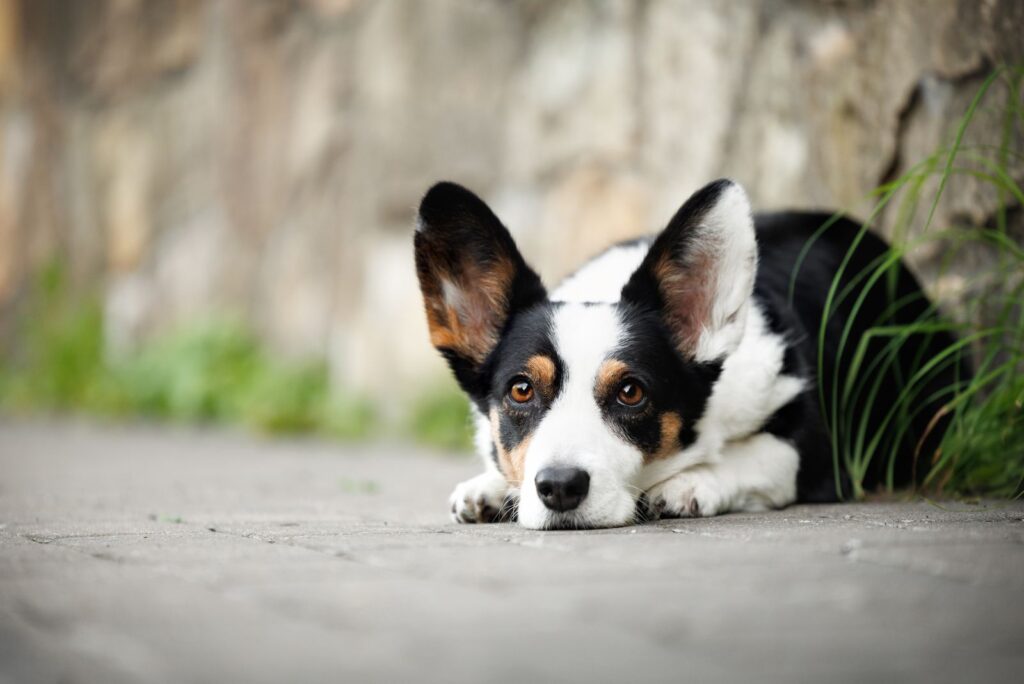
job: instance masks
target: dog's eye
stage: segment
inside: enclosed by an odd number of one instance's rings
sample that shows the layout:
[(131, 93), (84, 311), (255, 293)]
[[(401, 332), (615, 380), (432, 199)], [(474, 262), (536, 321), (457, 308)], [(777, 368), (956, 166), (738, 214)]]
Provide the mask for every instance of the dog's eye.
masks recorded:
[(525, 378), (520, 377), (515, 380), (511, 386), (508, 393), (513, 402), (522, 404), (530, 401), (534, 395), (534, 391), (530, 382)]
[(646, 397), (644, 390), (640, 384), (634, 380), (626, 380), (620, 387), (617, 394), (617, 401), (621, 404), (628, 407), (636, 407), (643, 403)]

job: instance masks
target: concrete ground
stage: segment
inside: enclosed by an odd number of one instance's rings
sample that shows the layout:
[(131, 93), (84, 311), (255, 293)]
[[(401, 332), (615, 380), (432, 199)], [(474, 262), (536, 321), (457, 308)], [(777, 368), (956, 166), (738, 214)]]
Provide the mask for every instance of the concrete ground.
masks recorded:
[(447, 521), (447, 495), (456, 481), (476, 473), (474, 461), (392, 446), (344, 447), (304, 441), (266, 442), (236, 434), (64, 424), (0, 424), (0, 682), (259, 682), (724, 681), (1019, 681), (1024, 662), (1024, 510), (1021, 503), (935, 506), (928, 503), (802, 506), (767, 514), (744, 514), (591, 532), (531, 532), (509, 525), (457, 526)]

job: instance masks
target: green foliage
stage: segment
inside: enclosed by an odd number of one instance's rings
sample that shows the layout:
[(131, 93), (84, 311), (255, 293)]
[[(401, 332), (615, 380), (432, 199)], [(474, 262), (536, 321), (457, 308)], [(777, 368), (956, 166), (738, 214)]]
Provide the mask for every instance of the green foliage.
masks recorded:
[[(1022, 158), (1015, 146), (1024, 135), (1020, 87), (1024, 70), (1003, 68), (995, 71), (983, 84), (959, 124), (950, 146), (939, 150), (894, 181), (873, 192), (877, 202), (867, 224), (892, 204), (897, 216), (890, 252), (853, 276), (852, 284), (840, 290), (840, 277), (850, 263), (844, 261), (828, 293), (826, 311), (818, 336), (819, 350), (823, 349), (829, 317), (843, 302), (851, 303), (854, 316), (859, 310), (870, 287), (892, 282), (900, 258), (929, 243), (946, 255), (943, 271), (967, 248), (984, 249), (994, 256), (990, 265), (972, 275), (957, 323), (943, 323), (930, 312), (913, 322), (897, 326), (882, 320), (861, 339), (853, 339), (848, 325), (838, 341), (840, 355), (851, 362), (845, 377), (833, 376), (831, 395), (821, 394), (821, 407), (829, 424), (835, 462), (849, 474), (855, 497), (866, 495), (861, 484), (870, 466), (880, 460), (887, 466), (891, 491), (893, 465), (905, 435), (921, 444), (920, 435), (910, 433), (916, 413), (923, 405), (939, 399), (943, 407), (931, 424), (948, 417), (951, 423), (935, 453), (916, 454), (918, 467), (928, 469), (923, 481), (924, 490), (944, 494), (1012, 496), (1021, 494), (1024, 475), (1024, 247), (1007, 229), (1007, 214), (1011, 204), (1024, 205), (1024, 192), (1009, 174), (1009, 164)], [(964, 181), (992, 186), (1001, 200), (994, 226), (952, 226), (936, 231), (931, 224), (944, 190)], [(1007, 97), (1002, 144), (998, 147), (970, 146), (964, 143), (969, 126), (996, 83), (1004, 85)], [(952, 331), (957, 340), (930, 358), (917, 356), (896, 397), (882, 396), (882, 379), (900, 371), (899, 352), (908, 344), (915, 345), (940, 331)], [(929, 381), (958, 364), (961, 356), (974, 358), (973, 377), (957, 377), (952, 386), (937, 388)], [(883, 401), (889, 408), (884, 418), (886, 428), (874, 434), (867, 433), (868, 415), (860, 407)], [(868, 359), (869, 342), (882, 342), (882, 351)], [(920, 227), (917, 238), (909, 239), (912, 227)], [(910, 302), (895, 302), (894, 311)]]
[(222, 322), (198, 323), (158, 338), (126, 358), (111, 361), (105, 357), (102, 313), (94, 298), (73, 296), (59, 262), (43, 272), (20, 326), (20, 348), (9, 352), (0, 368), (0, 408), (13, 412), (76, 411), (115, 417), (141, 417), (171, 421), (240, 423), (267, 433), (319, 432), (346, 440), (368, 436), (375, 426), (375, 416), (367, 400), (330, 391), (326, 366), (318, 362), (282, 362), (267, 355), (253, 334), (240, 325)]
[(408, 431), (417, 441), (444, 449), (465, 451), (471, 448), (471, 426), (469, 405), (465, 396), (452, 381), (448, 380), (440, 387), (429, 393), (421, 395), (413, 404), (411, 417)]
[(943, 447), (944, 458), (936, 466), (933, 477), (936, 487), (965, 494), (990, 495), (1008, 497), (1019, 495), (1024, 477), (1024, 373), (1014, 377), (1004, 377), (987, 399), (973, 404), (964, 411), (962, 419), (955, 422)]
[(277, 369), (269, 369), (254, 339), (239, 327), (225, 324), (208, 324), (185, 329), (155, 341), (133, 356), (113, 365), (110, 371), (127, 407), (133, 412), (149, 417), (193, 421), (216, 421), (245, 417), (242, 410), (252, 393), (259, 390), (260, 376)]
[(329, 384), (326, 369), (321, 363), (294, 367), (283, 367), (272, 364), (263, 364), (253, 376), (245, 391), (240, 393), (236, 409), (243, 421), (264, 431), (296, 433), (322, 429), (328, 417)]
[(20, 323), (24, 345), (17, 362), (26, 372), (17, 372), (7, 364), (3, 369), (0, 389), (4, 403), (17, 409), (37, 407), (49, 410), (63, 410), (82, 405), (92, 405), (103, 388), (92, 381), (101, 373), (103, 362), (102, 312), (94, 299), (72, 301), (65, 295), (68, 288), (65, 270), (60, 262), (55, 262), (40, 273), (33, 289), (34, 294)]

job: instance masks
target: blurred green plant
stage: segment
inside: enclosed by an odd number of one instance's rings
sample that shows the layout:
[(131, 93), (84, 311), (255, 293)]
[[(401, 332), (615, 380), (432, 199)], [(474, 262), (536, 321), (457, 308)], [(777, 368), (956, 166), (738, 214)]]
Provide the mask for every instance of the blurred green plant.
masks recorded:
[[(848, 474), (855, 499), (866, 496), (862, 482), (871, 465), (882, 459), (888, 473), (887, 491), (892, 491), (893, 465), (906, 435), (922, 438), (912, 432), (915, 414), (922, 406), (941, 399), (942, 407), (932, 421), (949, 417), (949, 426), (935, 452), (914, 454), (919, 468), (925, 469), (922, 491), (944, 495), (1019, 497), (1024, 488), (1024, 255), (1021, 237), (1007, 231), (1010, 208), (1024, 206), (1024, 192), (1011, 175), (1009, 167), (1024, 158), (1018, 146), (1024, 134), (1021, 88), (1024, 69), (1003, 67), (994, 71), (982, 84), (957, 127), (952, 142), (871, 194), (877, 202), (866, 223), (867, 228), (887, 206), (895, 206), (896, 216), (890, 250), (854, 276), (851, 284), (840, 290), (842, 267), (833, 280), (818, 338), (820, 358), (831, 314), (844, 302), (852, 303), (851, 318), (860, 310), (866, 292), (878, 282), (893, 282), (899, 259), (922, 246), (938, 247), (945, 256), (940, 268), (940, 278), (965, 250), (973, 247), (992, 256), (989, 265), (974, 272), (959, 303), (957, 322), (936, 320), (934, 308), (911, 324), (895, 325), (882, 320), (860, 339), (852, 339), (847, 325), (839, 340), (839, 353), (850, 361), (845, 377), (833, 376), (829, 395), (822, 389), (820, 403), (829, 428), (835, 465)], [(999, 198), (993, 226), (951, 226), (933, 230), (932, 221), (943, 192), (953, 184), (965, 181), (990, 186)], [(964, 143), (967, 130), (997, 82), (1005, 87), (1002, 140), (999, 146), (971, 146)], [(884, 379), (900, 372), (900, 350), (908, 344), (916, 345), (940, 331), (953, 332), (956, 339), (932, 358), (917, 358), (894, 398), (880, 393)], [(960, 363), (961, 356), (973, 356), (973, 376), (957, 378), (952, 385), (935, 390), (932, 380)], [(865, 396), (869, 402), (886, 402), (885, 429), (869, 434), (869, 414), (863, 410)], [(872, 356), (865, 353), (871, 340), (884, 342), (883, 353)], [(826, 231), (834, 221), (828, 221), (818, 232)], [(907, 237), (919, 226), (916, 238)], [(837, 476), (837, 491), (843, 491)]]
[(18, 322), (20, 347), (6, 352), (0, 370), (0, 401), (6, 406), (21, 409), (65, 410), (81, 406), (91, 406), (99, 402), (103, 372), (103, 314), (94, 298), (71, 299), (65, 269), (60, 261), (54, 261), (41, 271), (33, 284), (25, 313)]
[(19, 323), (19, 346), (5, 354), (0, 369), (0, 407), (12, 413), (78, 411), (112, 417), (140, 417), (174, 421), (239, 423), (267, 433), (318, 432), (345, 440), (369, 436), (377, 424), (371, 404), (364, 398), (330, 390), (327, 370), (323, 362), (287, 362), (274, 359), (262, 348), (254, 334), (238, 323), (212, 321), (193, 324), (152, 341), (135, 353), (112, 361), (104, 356), (104, 329), (101, 309), (94, 297), (73, 295), (59, 261), (44, 269), (25, 308), (29, 313)]
[(420, 442), (443, 449), (464, 451), (472, 449), (470, 407), (465, 395), (452, 380), (448, 380), (429, 393), (422, 394), (413, 402), (409, 424), (406, 431)]

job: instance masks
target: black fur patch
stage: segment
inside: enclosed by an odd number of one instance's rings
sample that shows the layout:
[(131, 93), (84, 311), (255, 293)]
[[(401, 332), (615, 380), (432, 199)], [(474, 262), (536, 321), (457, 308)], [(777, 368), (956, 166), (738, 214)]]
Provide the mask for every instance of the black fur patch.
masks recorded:
[(695, 253), (700, 251), (700, 226), (705, 216), (715, 205), (724, 191), (733, 185), (729, 180), (721, 179), (705, 186), (692, 195), (674, 215), (665, 229), (657, 235), (642, 262), (622, 289), (622, 302), (635, 304), (662, 312), (666, 327), (677, 347), (686, 354), (691, 354), (702, 322), (704, 307), (694, 305), (709, 301), (713, 295), (701, 284), (702, 278), (696, 277), (681, 287), (678, 283), (670, 287), (676, 291), (674, 297), (683, 301), (667, 301), (662, 285), (666, 267), (676, 280), (689, 277), (699, 265), (692, 264)]
[(612, 358), (622, 361), (629, 367), (631, 376), (640, 382), (646, 392), (647, 398), (644, 406), (635, 408), (622, 406), (616, 401), (614, 390), (604, 397), (598, 399), (605, 417), (614, 424), (620, 434), (647, 454), (654, 453), (663, 441), (661, 415), (672, 411), (683, 419), (678, 442), (684, 447), (695, 442), (694, 427), (703, 413), (713, 385), (721, 371), (721, 363), (699, 363), (683, 359), (676, 350), (656, 307), (621, 302), (618, 307), (625, 330), (625, 340), (611, 354)]
[(420, 203), (418, 225), (414, 240), (417, 273), (424, 298), (432, 336), (441, 341), (435, 342), (462, 387), (478, 406), (484, 404), (488, 386), (486, 374), (481, 373), (481, 366), (491, 350), (489, 341), (476, 338), (468, 339), (449, 329), (443, 313), (444, 282), (466, 289), (468, 298), (486, 291), (486, 300), (494, 303), (485, 312), (491, 314), (482, 332), (496, 344), (504, 335), (514, 315), (546, 300), (546, 292), (538, 276), (525, 262), (508, 231), (485, 203), (470, 191), (454, 183), (443, 182), (433, 185)]
[[(552, 313), (557, 304), (546, 303), (531, 308), (516, 315), (510, 323), (506, 332), (482, 372), (488, 379), (489, 392), (479, 409), (486, 415), (491, 404), (499, 408), (499, 436), (503, 449), (510, 450), (515, 448), (529, 435), (533, 432), (561, 390), (565, 375), (564, 363), (557, 354), (552, 339)], [(508, 399), (508, 392), (515, 379), (526, 371), (527, 362), (534, 356), (543, 356), (551, 359), (555, 368), (554, 382), (546, 395), (538, 389), (528, 404), (517, 404)]]

